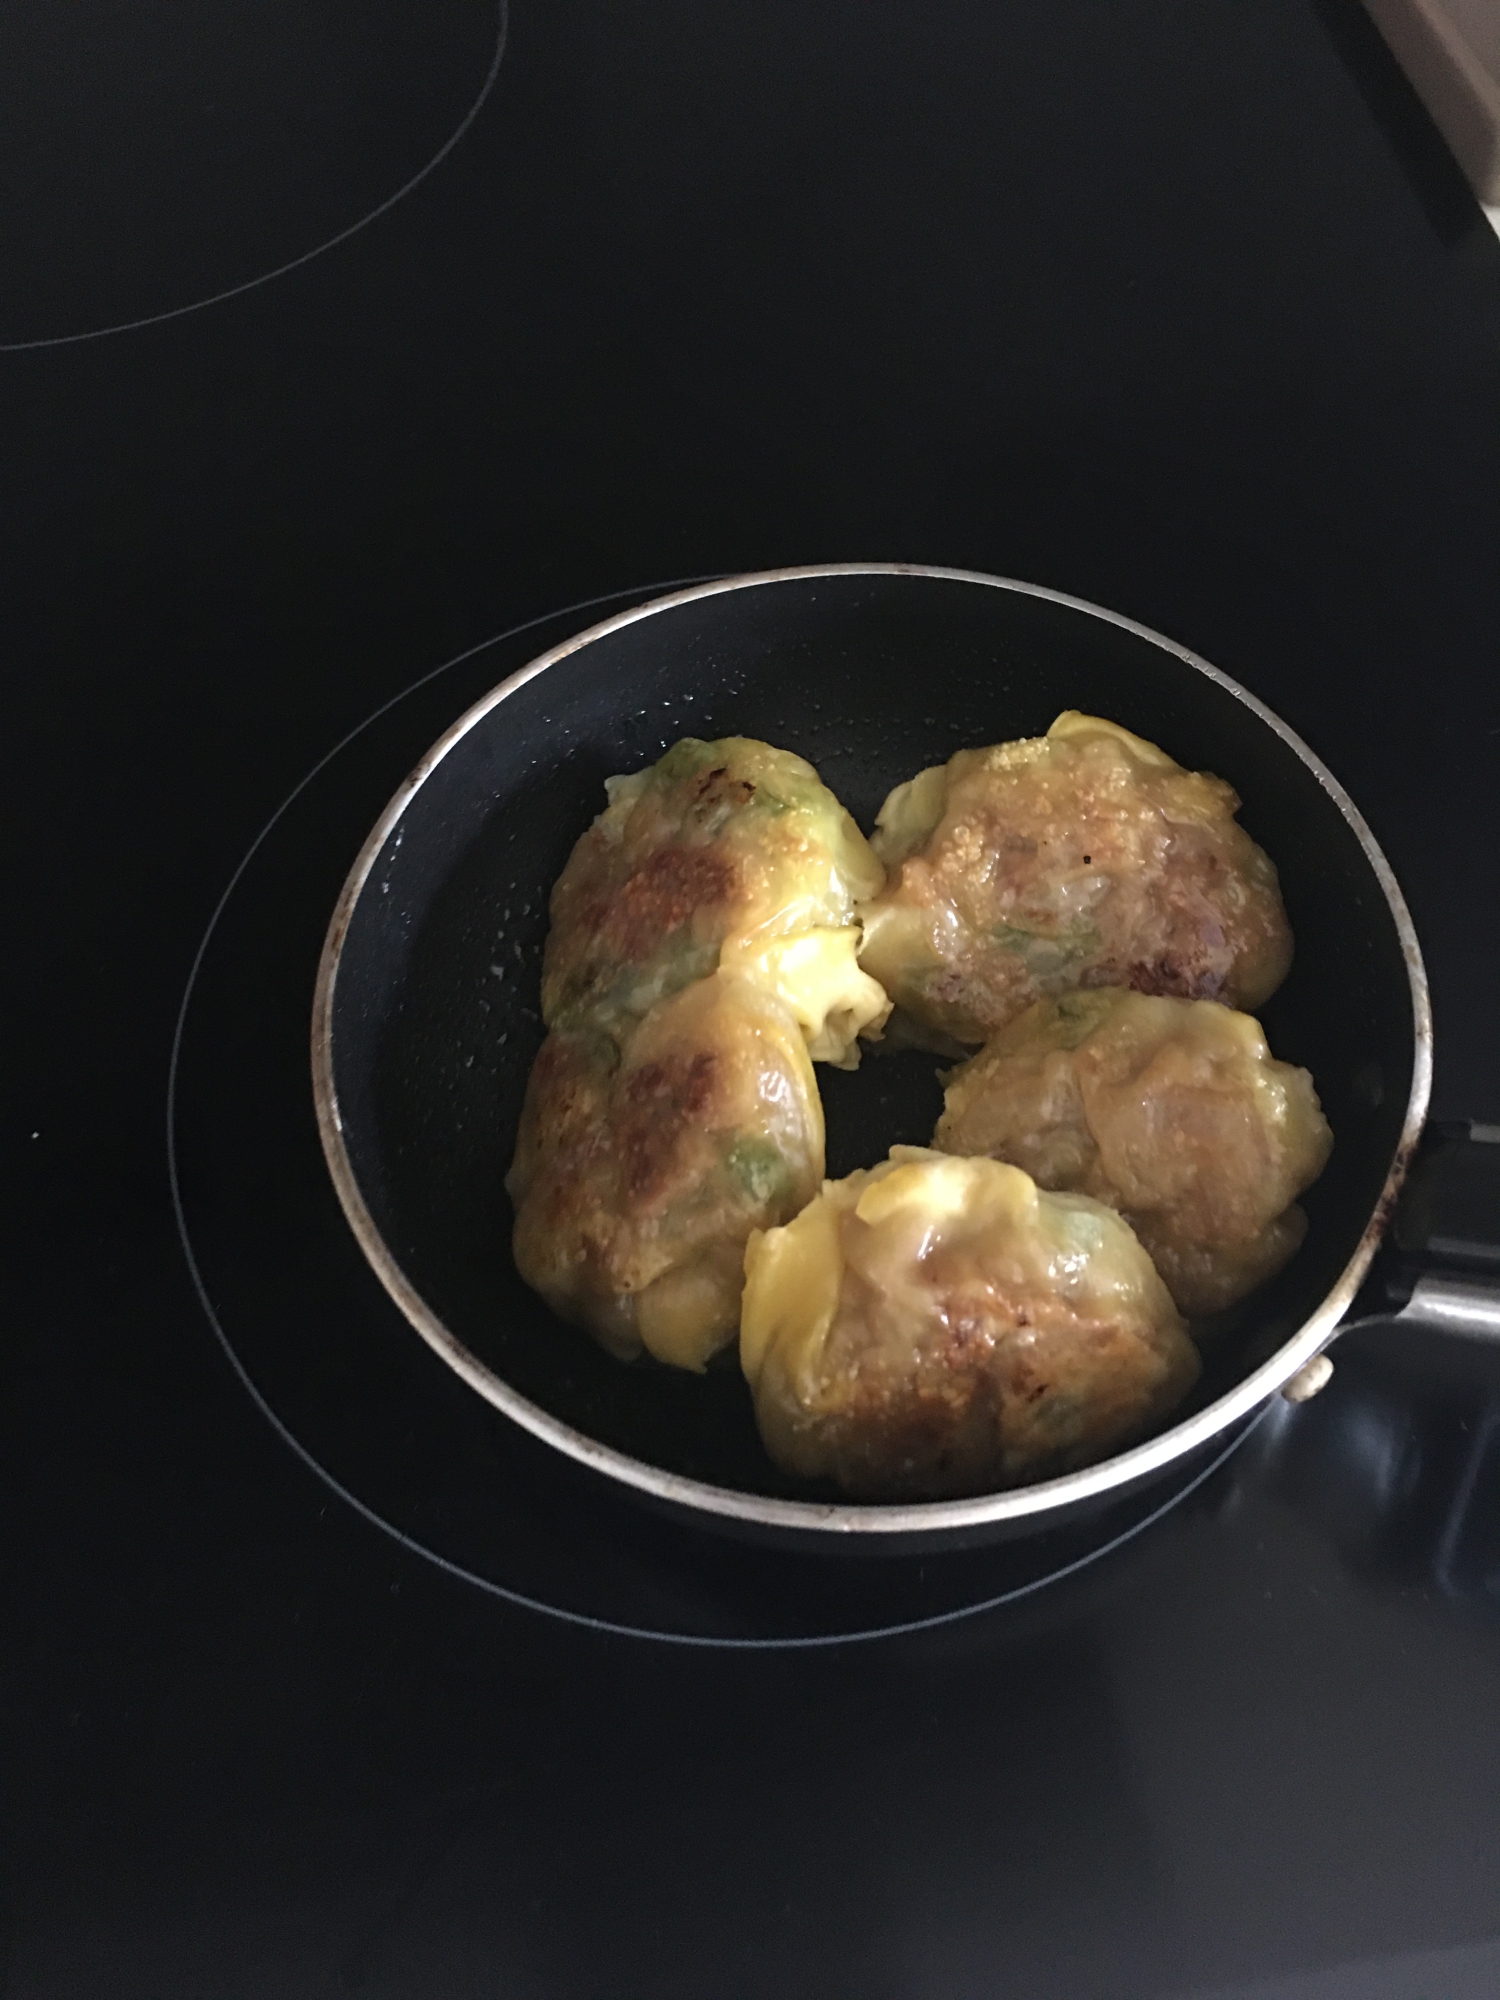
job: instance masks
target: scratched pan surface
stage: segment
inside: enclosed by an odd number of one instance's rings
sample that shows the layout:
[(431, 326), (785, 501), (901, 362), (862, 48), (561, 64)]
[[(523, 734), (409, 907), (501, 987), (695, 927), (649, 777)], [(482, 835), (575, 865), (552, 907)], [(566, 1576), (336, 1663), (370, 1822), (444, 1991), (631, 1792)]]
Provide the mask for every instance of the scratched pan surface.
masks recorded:
[[(759, 1538), (902, 1550), (1007, 1536), (1094, 1508), (1215, 1448), (1328, 1340), (1362, 1280), (1425, 1113), (1431, 1049), (1425, 980), (1400, 892), (1352, 803), (1293, 734), (1225, 676), (1170, 642), (1106, 611), (1021, 584), (953, 572), (875, 565), (746, 577), (674, 595), (593, 628), (503, 683), (450, 729), (397, 792), (356, 862), (330, 926), (314, 1004), (313, 1078), (325, 1151), (347, 1216), (373, 1266), (422, 1337), (479, 1393), (538, 1436), (656, 1505)], [(1242, 823), (1276, 860), (1297, 945), (1293, 971), (1261, 1016), (1276, 1055), (1311, 1069), (1337, 1140), (1330, 1166), (1306, 1199), (1311, 1228), (1299, 1256), (1214, 1335), (1200, 1386), (1171, 1429), (1101, 1464), (1041, 1485), (930, 1506), (856, 1507), (779, 1475), (760, 1447), (745, 1386), (732, 1362), (695, 1378), (647, 1363), (624, 1368), (554, 1317), (518, 1277), (509, 1250), (511, 1211), (503, 1189), (529, 1066), (543, 1037), (536, 1003), (549, 890), (576, 839), (602, 806), (605, 776), (645, 765), (680, 736), (757, 736), (807, 756), (867, 830), (889, 787), (961, 747), (1039, 733), (1067, 706), (1106, 715), (1159, 743), (1185, 766), (1218, 771), (1243, 797)], [(892, 1142), (926, 1142), (942, 1100), (930, 1056), (869, 1057), (854, 1076), (821, 1069), (832, 1175), (882, 1157)]]

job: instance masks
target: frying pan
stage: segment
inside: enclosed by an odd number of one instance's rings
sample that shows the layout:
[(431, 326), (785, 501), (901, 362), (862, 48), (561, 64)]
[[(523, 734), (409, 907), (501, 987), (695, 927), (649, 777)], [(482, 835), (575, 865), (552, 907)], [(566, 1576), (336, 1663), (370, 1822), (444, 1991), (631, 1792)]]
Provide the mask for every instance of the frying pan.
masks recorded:
[[(313, 1003), (313, 1082), (322, 1143), (344, 1211), (371, 1265), (419, 1334), (479, 1395), (552, 1446), (659, 1507), (742, 1534), (827, 1546), (906, 1550), (1004, 1537), (1090, 1510), (1219, 1448), (1277, 1392), (1311, 1393), (1328, 1370), (1321, 1357), (1365, 1280), (1423, 1127), (1431, 1074), (1431, 1012), (1417, 939), (1394, 876), (1350, 798), (1294, 732), (1242, 688), (1184, 648), (1121, 616), (1052, 591), (974, 572), (871, 563), (770, 571), (683, 590), (595, 625), (508, 678), (452, 725), (399, 788), (355, 861), (329, 926)], [(1217, 771), (1242, 795), (1242, 825), (1276, 860), (1297, 948), (1293, 972), (1261, 1015), (1275, 1055), (1311, 1069), (1336, 1139), (1331, 1165), (1305, 1199), (1311, 1227), (1294, 1261), (1206, 1339), (1203, 1380), (1170, 1428), (1066, 1477), (983, 1496), (923, 1504), (855, 1505), (780, 1475), (758, 1443), (747, 1389), (732, 1360), (699, 1378), (647, 1363), (624, 1367), (554, 1317), (514, 1270), (504, 1187), (529, 1067), (544, 1034), (536, 1006), (549, 891), (576, 840), (603, 805), (605, 776), (645, 766), (679, 737), (755, 736), (804, 754), (866, 829), (891, 786), (964, 747), (1042, 733), (1065, 707), (1102, 714), (1159, 743), (1185, 767)], [(821, 1070), (832, 1176), (883, 1158), (892, 1142), (927, 1143), (942, 1100), (931, 1056), (868, 1054), (856, 1075)], [(1410, 1293), (1408, 1317), (1500, 1335), (1500, 1302), (1482, 1283), (1426, 1274)]]

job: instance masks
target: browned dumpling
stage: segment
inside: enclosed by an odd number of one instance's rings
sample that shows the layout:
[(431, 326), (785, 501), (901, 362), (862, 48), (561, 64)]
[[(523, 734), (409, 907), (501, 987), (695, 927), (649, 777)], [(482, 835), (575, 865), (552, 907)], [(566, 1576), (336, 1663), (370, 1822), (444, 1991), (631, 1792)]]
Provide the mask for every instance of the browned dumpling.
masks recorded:
[(508, 1188), (517, 1209), (513, 1251), (521, 1274), (564, 1319), (585, 1326), (622, 1359), (646, 1350), (660, 1360), (696, 1370), (734, 1338), (739, 1320), (744, 1248), (751, 1230), (788, 1220), (817, 1192), (825, 1165), (823, 1119), (812, 1067), (796, 1020), (781, 1002), (740, 980), (718, 973), (662, 1002), (618, 1045), (598, 1030), (553, 1032), (533, 1066)]
[(896, 1002), (899, 1031), (936, 1049), (982, 1042), (1034, 1001), (1080, 987), (1117, 986), (1254, 1009), (1277, 988), (1290, 965), (1292, 943), (1272, 862), (1235, 822), (1238, 796), (1218, 777), (1183, 770), (1164, 752), (1112, 723), (1069, 711), (1043, 737), (962, 752), (893, 791), (882, 809), (872, 844), (889, 871), (884, 890), (861, 908), (865, 934), (860, 961)]
[(1105, 1456), (1163, 1422), (1198, 1377), (1199, 1357), (1156, 1270), (1117, 1214), (1084, 1196), (1042, 1193), (1025, 1173), (1000, 1163), (898, 1146), (884, 1164), (831, 1184), (790, 1224), (750, 1237), (739, 1348), (763, 1440), (776, 1464), (797, 1475), (830, 1478), (859, 1499), (894, 1500), (970, 1494), (1046, 1477)]
[(947, 1079), (945, 1108), (933, 1144), (948, 1153), (991, 1156), (1024, 1168), (1042, 1187), (1087, 1193), (1121, 1211), (1147, 1249), (1181, 1310), (1190, 1315), (1213, 1313), (1236, 1302), (1283, 1267), (1302, 1241), (1307, 1222), (1295, 1199), (1321, 1174), (1333, 1142), (1308, 1072), (1273, 1059), (1257, 1022), (1224, 1006), (1100, 989), (1035, 1004)]
[(858, 1059), (858, 1034), (876, 1032), (890, 1010), (885, 993), (857, 964), (856, 900), (874, 894), (884, 870), (851, 817), (803, 758), (749, 738), (683, 739), (648, 769), (608, 781), (609, 804), (575, 847), (553, 890), (542, 986), (543, 1016), (549, 1028), (592, 1026), (618, 1036), (663, 998), (723, 967), (778, 995), (797, 1015), (814, 1058), (853, 1068)]
[(816, 1191), (823, 1173), (823, 1120), (810, 1059), (854, 1067), (860, 1031), (877, 1032), (890, 1007), (882, 988), (858, 967), (855, 901), (876, 889), (884, 872), (852, 819), (803, 758), (751, 739), (681, 740), (649, 769), (608, 781), (608, 806), (578, 842), (554, 888), (542, 983), (543, 1016), (551, 1032), (533, 1068), (508, 1187), (517, 1210), (513, 1247), (519, 1272), (563, 1317), (586, 1327), (621, 1358), (641, 1352), (694, 1370), (735, 1337), (746, 1239), (752, 1228), (787, 1220)]

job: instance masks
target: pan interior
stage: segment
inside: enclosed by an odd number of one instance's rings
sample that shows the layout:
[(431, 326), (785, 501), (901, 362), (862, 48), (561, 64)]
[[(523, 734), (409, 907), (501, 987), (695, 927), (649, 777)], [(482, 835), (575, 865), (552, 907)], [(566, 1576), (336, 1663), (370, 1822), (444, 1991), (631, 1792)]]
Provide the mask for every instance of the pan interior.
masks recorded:
[[(758, 736), (807, 756), (867, 830), (889, 787), (962, 747), (1042, 732), (1066, 706), (1107, 715), (1160, 744), (1187, 767), (1216, 770), (1242, 794), (1242, 822), (1277, 862), (1298, 951), (1290, 979), (1262, 1014), (1274, 1053), (1311, 1069), (1337, 1141), (1330, 1167), (1306, 1200), (1312, 1227), (1294, 1263), (1213, 1337), (1195, 1407), (1212, 1400), (1274, 1352), (1316, 1308), (1351, 1256), (1380, 1196), (1403, 1127), (1413, 1060), (1411, 993), (1399, 935), (1374, 869), (1336, 802), (1294, 750), (1232, 691), (1149, 638), (1072, 605), (981, 583), (903, 573), (782, 579), (688, 600), (594, 638), (497, 702), (447, 751), (390, 831), (353, 910), (340, 960), (331, 1020), (334, 1077), (350, 1166), (378, 1232), (411, 1284), (454, 1336), (523, 1397), (597, 1441), (663, 1470), (751, 1493), (808, 1496), (774, 1470), (758, 1442), (745, 1386), (731, 1360), (698, 1379), (647, 1363), (623, 1367), (553, 1316), (517, 1275), (509, 1249), (511, 1210), (503, 1188), (529, 1067), (542, 1038), (537, 995), (549, 890), (576, 839), (602, 806), (604, 777), (648, 763), (680, 736)], [(832, 1175), (882, 1157), (892, 1142), (925, 1143), (942, 1102), (932, 1057), (869, 1055), (855, 1076), (821, 1069)]]

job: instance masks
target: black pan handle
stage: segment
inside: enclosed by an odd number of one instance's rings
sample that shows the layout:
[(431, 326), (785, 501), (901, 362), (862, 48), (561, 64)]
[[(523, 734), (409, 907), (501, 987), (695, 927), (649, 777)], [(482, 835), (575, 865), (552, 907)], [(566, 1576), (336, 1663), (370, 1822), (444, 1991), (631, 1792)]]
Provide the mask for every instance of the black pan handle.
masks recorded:
[(1399, 1201), (1390, 1234), (1342, 1332), (1358, 1320), (1380, 1318), (1430, 1326), (1474, 1338), (1500, 1341), (1500, 1126), (1466, 1122), (1429, 1125)]
[(1500, 1287), (1500, 1126), (1465, 1121), (1429, 1125), (1401, 1196), (1376, 1272), (1380, 1302), (1387, 1312), (1404, 1311), (1432, 1280), (1440, 1280), (1477, 1295)]
[[(1434, 1329), (1467, 1338), (1500, 1343), (1500, 1126), (1468, 1122), (1430, 1124), (1399, 1200), (1393, 1226), (1349, 1315), (1341, 1322), (1330, 1342), (1359, 1325), (1378, 1320)], [(1333, 1364), (1325, 1351), (1313, 1357), (1283, 1387), (1288, 1400), (1303, 1403), (1319, 1393), (1333, 1375)]]
[(1385, 1276), (1386, 1304), (1403, 1323), (1421, 1324), (1469, 1337), (1500, 1341), (1500, 1126), (1466, 1123), (1431, 1127), (1397, 1208)]
[(1423, 1269), (1434, 1267), (1500, 1278), (1500, 1125), (1466, 1123), (1431, 1126), (1399, 1203), (1392, 1237), (1398, 1255)]

